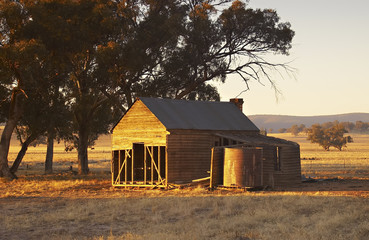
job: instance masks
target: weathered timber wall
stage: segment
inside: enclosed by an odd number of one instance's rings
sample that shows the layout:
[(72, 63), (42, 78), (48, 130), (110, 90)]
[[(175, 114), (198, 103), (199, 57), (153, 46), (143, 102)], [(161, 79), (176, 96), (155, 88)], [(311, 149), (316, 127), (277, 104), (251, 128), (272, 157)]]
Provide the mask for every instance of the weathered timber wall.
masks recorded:
[(300, 151), (299, 146), (291, 146), (289, 147), (282, 147), (281, 152), (281, 171), (275, 172), (275, 177), (274, 175), (275, 183), (275, 187), (283, 187), (296, 186), (300, 184), (301, 184), (301, 170), (300, 155)]
[(211, 187), (214, 187), (219, 185), (223, 185), (223, 181), (224, 163), (224, 148), (216, 147), (217, 148), (213, 148), (213, 157), (212, 161), (211, 178)]
[(213, 138), (210, 134), (199, 134), (193, 133), (187, 134), (183, 133), (178, 133), (171, 131), (171, 133), (168, 137), (167, 149), (168, 155), (168, 182), (173, 183), (183, 183), (190, 182), (195, 179), (203, 178), (209, 176), (211, 161), (211, 150)]
[(275, 162), (275, 153), (276, 147), (272, 146), (263, 146), (263, 185), (268, 186), (274, 187), (274, 181), (275, 165), (274, 160)]
[(114, 128), (112, 136), (112, 150), (128, 149), (132, 148), (132, 143), (137, 143), (141, 142), (146, 145), (157, 146), (166, 146), (166, 138), (167, 132), (164, 126), (157, 118), (141, 101), (137, 101)]
[(280, 149), (280, 156), (281, 165), (280, 170), (276, 170), (275, 167), (276, 156), (275, 152), (277, 147), (269, 146), (263, 146), (263, 180), (264, 184), (273, 187), (284, 187), (295, 186), (301, 183), (301, 175), (300, 154), (300, 150), (298, 145), (292, 145), (290, 146), (282, 146)]

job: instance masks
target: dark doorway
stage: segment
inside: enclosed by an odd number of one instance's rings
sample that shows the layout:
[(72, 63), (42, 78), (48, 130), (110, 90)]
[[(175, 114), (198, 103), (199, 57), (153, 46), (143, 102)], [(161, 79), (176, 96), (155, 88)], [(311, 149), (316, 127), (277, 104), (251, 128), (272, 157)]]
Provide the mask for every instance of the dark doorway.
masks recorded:
[(144, 181), (144, 158), (145, 152), (144, 144), (140, 143), (134, 143), (133, 146), (133, 155), (134, 177), (134, 181)]

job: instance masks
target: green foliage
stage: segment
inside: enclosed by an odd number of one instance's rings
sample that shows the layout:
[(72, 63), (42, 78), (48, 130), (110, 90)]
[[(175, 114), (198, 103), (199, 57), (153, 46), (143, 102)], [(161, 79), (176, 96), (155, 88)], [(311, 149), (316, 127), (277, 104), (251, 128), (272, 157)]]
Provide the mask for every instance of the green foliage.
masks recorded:
[(369, 123), (360, 121), (356, 121), (355, 125), (355, 129), (361, 133), (365, 133), (364, 132), (368, 131), (369, 127)]
[(248, 80), (261, 80), (265, 77), (275, 87), (273, 81), (269, 78), (268, 71), (287, 67), (282, 64), (274, 64), (263, 59), (262, 56), (267, 53), (288, 54), (294, 34), (289, 23), (281, 23), (276, 12), (270, 9), (262, 10), (252, 10), (240, 1), (235, 1), (230, 7), (226, 8), (218, 14), (215, 6), (209, 6), (208, 1), (199, 1), (193, 6), (189, 6), (188, 16), (184, 22), (182, 37), (179, 38), (180, 43), (173, 52), (172, 58), (162, 64), (164, 74), (152, 80), (151, 84), (159, 87), (158, 89), (165, 87), (161, 92), (165, 92), (174, 98), (182, 98), (201, 86), (207, 85), (210, 80), (224, 82), (229, 74), (239, 75), (245, 82), (248, 90)]
[(321, 146), (327, 151), (329, 151), (330, 147), (332, 147), (336, 148), (341, 151), (343, 147), (346, 147), (347, 143), (353, 142), (353, 138), (350, 136), (344, 136), (344, 134), (348, 132), (347, 131), (344, 126), (344, 125), (338, 122), (334, 123), (336, 124), (325, 124), (326, 126), (318, 124), (316, 124), (312, 125), (312, 127), (308, 129), (308, 135), (307, 140), (309, 140), (313, 143), (317, 143)]
[[(225, 81), (228, 74), (235, 74), (241, 77), (247, 85), (249, 80), (261, 81), (264, 77), (275, 87), (267, 72), (279, 69), (289, 69), (286, 65), (269, 62), (262, 58), (267, 53), (288, 54), (294, 33), (290, 28), (290, 24), (281, 22), (275, 10), (253, 10), (240, 1), (212, 1), (203, 0), (195, 1), (166, 0), (160, 1), (135, 0), (131, 1), (91, 0), (42, 0), (38, 1), (14, 0), (3, 0), (0, 6), (0, 100), (2, 105), (10, 105), (11, 95), (14, 90), (27, 96), (23, 106), (24, 111), (20, 125), (27, 127), (28, 135), (37, 132), (41, 135), (47, 132), (55, 132), (58, 137), (66, 139), (78, 149), (79, 160), (87, 163), (87, 149), (100, 134), (107, 133), (110, 127), (133, 101), (138, 96), (177, 98), (197, 100), (220, 100), (220, 95), (210, 81)], [(0, 121), (6, 118), (6, 107), (1, 107)]]
[(292, 125), (291, 128), (288, 129), (288, 130), (292, 135), (297, 136), (299, 132), (299, 129), (297, 125)]
[(304, 132), (306, 130), (306, 126), (304, 124), (300, 124), (299, 126), (295, 124), (296, 125), (292, 125), (288, 130), (287, 128), (287, 132), (290, 132), (292, 135), (297, 136), (300, 132)]

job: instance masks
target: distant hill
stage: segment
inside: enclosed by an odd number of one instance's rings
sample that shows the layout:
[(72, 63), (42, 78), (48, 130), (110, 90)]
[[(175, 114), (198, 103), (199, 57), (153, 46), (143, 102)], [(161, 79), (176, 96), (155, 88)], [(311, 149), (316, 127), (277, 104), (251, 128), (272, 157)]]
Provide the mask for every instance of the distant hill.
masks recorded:
[(288, 128), (295, 124), (299, 125), (302, 124), (306, 125), (306, 127), (310, 127), (312, 125), (316, 123), (320, 124), (326, 122), (333, 121), (337, 120), (341, 122), (351, 122), (355, 123), (357, 121), (369, 122), (369, 113), (349, 113), (347, 114), (330, 115), (312, 116), (300, 116), (278, 115), (248, 115), (249, 119), (254, 122), (255, 125), (260, 129), (273, 129), (273, 132), (277, 132), (281, 128)]

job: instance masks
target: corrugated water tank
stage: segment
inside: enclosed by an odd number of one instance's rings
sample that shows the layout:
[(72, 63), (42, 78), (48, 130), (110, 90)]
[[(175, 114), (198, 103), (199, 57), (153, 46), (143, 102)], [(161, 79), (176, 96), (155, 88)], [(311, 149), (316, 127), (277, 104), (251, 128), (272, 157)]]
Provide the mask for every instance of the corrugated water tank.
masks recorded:
[(253, 187), (262, 186), (262, 148), (224, 148), (224, 172), (223, 185), (230, 187), (234, 186), (239, 187)]

